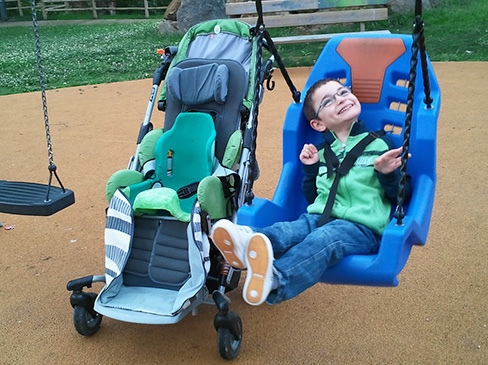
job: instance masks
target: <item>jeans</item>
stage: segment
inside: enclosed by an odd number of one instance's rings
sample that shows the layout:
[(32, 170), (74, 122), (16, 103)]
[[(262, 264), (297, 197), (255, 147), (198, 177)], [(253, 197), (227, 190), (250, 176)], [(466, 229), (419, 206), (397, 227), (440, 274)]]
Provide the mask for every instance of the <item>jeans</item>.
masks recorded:
[(327, 268), (338, 263), (345, 256), (355, 254), (372, 254), (377, 252), (381, 237), (363, 225), (345, 220), (335, 219), (320, 227), (316, 227), (321, 215), (304, 213), (296, 221), (288, 222), (278, 222), (269, 227), (261, 228), (253, 227), (253, 230), (264, 234), (269, 238), (273, 248), (275, 260), (273, 264), (273, 269), (278, 282), (277, 289), (271, 291), (267, 299), (267, 303), (274, 304), (293, 298), (319, 281), (322, 275)]

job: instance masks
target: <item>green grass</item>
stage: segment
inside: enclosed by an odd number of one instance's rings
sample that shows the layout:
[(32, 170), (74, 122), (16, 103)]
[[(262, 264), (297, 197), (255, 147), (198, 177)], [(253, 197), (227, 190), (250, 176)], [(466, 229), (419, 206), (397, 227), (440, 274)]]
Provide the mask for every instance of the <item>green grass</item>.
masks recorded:
[[(66, 26), (48, 26), (40, 28), (40, 37), (45, 78), (47, 88), (54, 88), (137, 79), (151, 77), (161, 57), (156, 53), (157, 49), (169, 45), (176, 45), (180, 36), (162, 38), (157, 29), (157, 22), (141, 22), (129, 24), (86, 25)], [(0, 58), (0, 95), (39, 90), (36, 56), (32, 29), (25, 27), (15, 27), (11, 28), (0, 28), (0, 54), (5, 55)]]
[(435, 56), (435, 60), (440, 61), (488, 61), (488, 1), (484, 0), (443, 0), (450, 4), (438, 9), (438, 11), (431, 11), (426, 14), (424, 21), (429, 26), (426, 43), (430, 45), (429, 51)]
[[(157, 32), (158, 21), (150, 21), (128, 24), (110, 24), (41, 26), (40, 31), (43, 64), (47, 87), (51, 89), (55, 88), (129, 80), (151, 77), (154, 70), (159, 65), (159, 57), (156, 53), (157, 48), (177, 44), (181, 36), (162, 36)], [(488, 61), (488, 0), (443, 0), (440, 6), (424, 12), (426, 47), (432, 61)], [(0, 95), (40, 90), (39, 85), (32, 29), (27, 27), (0, 27)], [(302, 43), (295, 45), (282, 45), (278, 49), (287, 66), (313, 65), (323, 47), (322, 43)], [(394, 33), (411, 33), (414, 14), (390, 14), (389, 19), (383, 22), (367, 23), (367, 30), (387, 29)], [(272, 36), (294, 35), (308, 33), (359, 31), (359, 24), (348, 26), (330, 26), (325, 29), (270, 29)]]

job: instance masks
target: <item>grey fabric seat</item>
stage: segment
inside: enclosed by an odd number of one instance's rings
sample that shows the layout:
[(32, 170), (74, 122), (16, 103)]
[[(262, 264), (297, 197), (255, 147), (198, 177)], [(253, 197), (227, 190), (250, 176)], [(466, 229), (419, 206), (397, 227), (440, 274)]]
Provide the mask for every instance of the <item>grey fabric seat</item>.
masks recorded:
[(188, 225), (180, 221), (149, 218), (136, 218), (133, 238), (131, 252), (124, 271), (124, 285), (153, 287), (177, 290), (186, 282), (190, 275), (190, 268), (188, 254), (188, 241), (186, 227)]

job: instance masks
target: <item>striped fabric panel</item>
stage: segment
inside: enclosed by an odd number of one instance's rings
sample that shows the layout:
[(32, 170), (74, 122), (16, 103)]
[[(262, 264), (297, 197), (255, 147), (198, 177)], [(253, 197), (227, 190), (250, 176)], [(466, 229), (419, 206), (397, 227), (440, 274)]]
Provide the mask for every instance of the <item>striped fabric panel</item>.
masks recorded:
[(117, 190), (110, 202), (109, 208), (107, 212), (107, 218), (105, 232), (105, 264), (106, 268), (105, 272), (107, 285), (122, 272), (129, 254), (133, 231), (133, 220), (131, 204), (121, 192)]

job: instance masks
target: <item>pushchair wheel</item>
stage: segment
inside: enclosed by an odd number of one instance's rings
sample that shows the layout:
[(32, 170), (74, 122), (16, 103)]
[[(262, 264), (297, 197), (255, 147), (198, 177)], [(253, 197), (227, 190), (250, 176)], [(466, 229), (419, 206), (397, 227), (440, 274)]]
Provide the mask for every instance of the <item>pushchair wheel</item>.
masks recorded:
[[(89, 309), (81, 305), (75, 305), (74, 308), (73, 320), (76, 331), (80, 334), (84, 336), (90, 336), (96, 333), (100, 327), (103, 316), (93, 310), (93, 307)], [(96, 293), (85, 293), (90, 295), (94, 301), (96, 297)]]
[(218, 350), (221, 357), (225, 359), (230, 360), (234, 359), (239, 353), (242, 341), (242, 322), (240, 317), (237, 314), (233, 319), (235, 322), (235, 326), (232, 326), (237, 330), (234, 331), (227, 327), (219, 327), (217, 330), (217, 340)]

